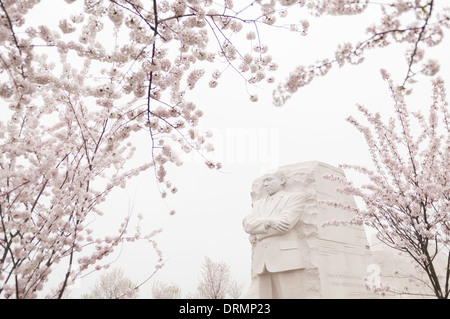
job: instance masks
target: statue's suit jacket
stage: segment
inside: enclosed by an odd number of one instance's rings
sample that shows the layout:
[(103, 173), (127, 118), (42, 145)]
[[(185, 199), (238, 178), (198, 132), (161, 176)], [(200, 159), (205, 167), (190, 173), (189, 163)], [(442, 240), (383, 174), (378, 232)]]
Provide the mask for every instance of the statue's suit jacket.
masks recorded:
[[(300, 231), (300, 219), (303, 214), (302, 195), (280, 191), (272, 196), (267, 197), (254, 202), (251, 212), (243, 219), (243, 227), (246, 232), (250, 234), (251, 241), (253, 242), (252, 253), (252, 276), (263, 273), (266, 269), (270, 272), (279, 272), (297, 269), (305, 268), (305, 261), (302, 256), (302, 252), (305, 248)], [(272, 228), (265, 228), (267, 221), (279, 219), (284, 215), (289, 224), (289, 228), (286, 232), (281, 232)]]

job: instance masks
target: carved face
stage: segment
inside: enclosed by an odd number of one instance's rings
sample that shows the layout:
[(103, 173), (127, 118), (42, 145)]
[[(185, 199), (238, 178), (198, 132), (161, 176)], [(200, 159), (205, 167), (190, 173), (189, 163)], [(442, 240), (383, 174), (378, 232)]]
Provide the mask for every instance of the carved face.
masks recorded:
[(272, 195), (282, 189), (284, 182), (285, 182), (284, 177), (275, 175), (276, 174), (272, 174), (267, 176), (263, 179), (263, 184), (264, 188), (269, 195)]

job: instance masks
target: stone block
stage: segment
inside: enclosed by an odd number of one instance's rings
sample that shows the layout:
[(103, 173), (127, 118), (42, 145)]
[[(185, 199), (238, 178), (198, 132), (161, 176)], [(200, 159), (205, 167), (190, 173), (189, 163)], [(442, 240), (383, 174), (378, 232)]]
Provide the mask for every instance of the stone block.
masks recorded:
[[(367, 269), (373, 262), (364, 227), (360, 226), (331, 226), (321, 227), (324, 222), (332, 220), (347, 220), (352, 217), (350, 212), (324, 204), (323, 200), (339, 201), (348, 205), (356, 205), (353, 197), (337, 192), (338, 183), (324, 179), (322, 175), (331, 174), (345, 178), (344, 172), (340, 169), (318, 161), (312, 161), (279, 167), (277, 170), (282, 173), (286, 180), (285, 191), (309, 195), (304, 197), (309, 201), (299, 223), (301, 230), (302, 241), (306, 243), (306, 251), (300, 252), (309, 258), (308, 268), (312, 271), (308, 272), (317, 278), (310, 278), (312, 282), (316, 282), (320, 285), (318, 294), (310, 297), (315, 298), (374, 298), (374, 294), (366, 289), (363, 279), (368, 275)], [(263, 175), (254, 181), (251, 192), (252, 202), (267, 196), (263, 186)]]

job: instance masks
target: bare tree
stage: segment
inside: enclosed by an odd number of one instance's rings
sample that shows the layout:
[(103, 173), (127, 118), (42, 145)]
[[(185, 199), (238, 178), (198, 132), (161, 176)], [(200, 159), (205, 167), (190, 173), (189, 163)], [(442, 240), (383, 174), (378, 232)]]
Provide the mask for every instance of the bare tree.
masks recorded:
[(225, 262), (215, 262), (206, 256), (202, 264), (201, 272), (202, 278), (198, 287), (200, 298), (213, 299), (238, 298), (242, 292), (242, 288), (232, 278), (230, 268)]
[(208, 299), (224, 299), (228, 290), (230, 283), (230, 273), (229, 266), (222, 262), (216, 262), (212, 261), (209, 257), (205, 257), (202, 267), (201, 276), (202, 274), (202, 280), (200, 281), (198, 289), (201, 297)]
[(169, 284), (159, 281), (155, 281), (152, 287), (152, 295), (154, 299), (179, 299), (181, 296), (181, 289), (174, 283)]
[(128, 278), (124, 277), (124, 273), (122, 269), (116, 268), (111, 271), (100, 276), (95, 286), (91, 289), (91, 293), (82, 297), (90, 299), (129, 299), (137, 297), (137, 286)]
[(228, 294), (231, 299), (236, 299), (240, 298), (243, 292), (243, 286), (238, 284), (238, 282), (234, 280), (230, 283)]

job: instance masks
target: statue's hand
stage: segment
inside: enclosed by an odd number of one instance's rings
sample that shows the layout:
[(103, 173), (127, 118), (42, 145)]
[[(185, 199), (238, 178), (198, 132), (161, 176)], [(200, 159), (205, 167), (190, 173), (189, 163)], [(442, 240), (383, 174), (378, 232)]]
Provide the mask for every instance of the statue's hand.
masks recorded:
[(285, 218), (285, 216), (282, 216), (281, 219), (274, 220), (272, 221), (270, 226), (280, 232), (285, 232), (289, 230), (289, 223)]

